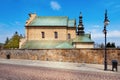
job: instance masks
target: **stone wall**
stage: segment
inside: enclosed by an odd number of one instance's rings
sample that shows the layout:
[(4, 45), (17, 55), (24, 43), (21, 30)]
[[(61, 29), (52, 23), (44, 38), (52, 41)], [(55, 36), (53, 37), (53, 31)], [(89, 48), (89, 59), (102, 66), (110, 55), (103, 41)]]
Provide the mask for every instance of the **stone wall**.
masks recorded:
[[(85, 63), (101, 64), (103, 64), (104, 58), (104, 50), (102, 49), (42, 49), (32, 50), (22, 49), (20, 50), (0, 50), (0, 58), (6, 58), (6, 56), (10, 55), (10, 58), (13, 59), (27, 59), (34, 60), (49, 61), (55, 61), (70, 62)], [(107, 49), (107, 59), (109, 64), (111, 64), (111, 60), (115, 59), (118, 60), (119, 64), (120, 62), (120, 49)]]

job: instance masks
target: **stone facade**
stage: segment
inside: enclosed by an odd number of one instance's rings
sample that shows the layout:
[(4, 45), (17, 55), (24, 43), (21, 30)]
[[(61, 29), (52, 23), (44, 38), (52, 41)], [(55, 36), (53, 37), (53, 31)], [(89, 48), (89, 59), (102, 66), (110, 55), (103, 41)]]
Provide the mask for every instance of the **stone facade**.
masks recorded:
[[(33, 50), (29, 50), (24, 49), (20, 50), (0, 50), (0, 58), (6, 58), (7, 55), (10, 55), (10, 58), (13, 59), (27, 59), (34, 60), (49, 61), (56, 61), (69, 62), (84, 63), (100, 64), (103, 64), (104, 60), (104, 50), (102, 49), (45, 49)], [(118, 61), (120, 65), (120, 49), (107, 49), (107, 60), (108, 64), (111, 64), (111, 60), (115, 59), (118, 60)]]
[[(71, 37), (71, 39), (73, 39), (76, 38), (76, 28), (69, 28), (67, 29), (67, 34), (66, 35), (70, 34)], [(68, 37), (68, 36), (67, 36)], [(68, 38), (67, 39), (68, 39)]]
[[(67, 40), (68, 37), (67, 36), (68, 32), (71, 36), (71, 38), (75, 38), (76, 36), (76, 28), (69, 28), (69, 30), (67, 30), (67, 27), (62, 27), (64, 26), (60, 27), (36, 27), (32, 26), (34, 27), (26, 27), (27, 34), (26, 37), (27, 35), (27, 40)], [(58, 38), (55, 38), (54, 32), (58, 32)], [(44, 32), (44, 36), (46, 37), (42, 38), (42, 34), (40, 33)]]

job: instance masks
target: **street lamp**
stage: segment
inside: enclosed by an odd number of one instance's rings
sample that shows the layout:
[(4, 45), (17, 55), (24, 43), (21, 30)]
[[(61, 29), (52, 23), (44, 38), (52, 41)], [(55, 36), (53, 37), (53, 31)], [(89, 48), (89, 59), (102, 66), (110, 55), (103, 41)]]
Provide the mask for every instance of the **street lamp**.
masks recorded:
[(104, 55), (104, 70), (107, 70), (107, 52), (106, 45), (107, 39), (106, 41), (107, 32), (106, 27), (109, 23), (110, 21), (108, 19), (107, 15), (107, 11), (106, 9), (105, 14), (104, 24), (104, 28), (103, 32), (105, 35), (105, 43), (104, 52), (105, 50)]

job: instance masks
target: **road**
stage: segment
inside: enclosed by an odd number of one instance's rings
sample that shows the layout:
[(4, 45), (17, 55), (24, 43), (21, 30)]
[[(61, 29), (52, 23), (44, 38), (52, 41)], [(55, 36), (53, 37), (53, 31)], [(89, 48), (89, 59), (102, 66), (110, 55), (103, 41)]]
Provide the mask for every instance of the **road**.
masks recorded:
[(6, 64), (0, 63), (0, 80), (120, 80), (120, 76), (119, 76), (120, 74), (116, 73), (113, 73), (99, 72), (86, 71), (76, 70), (60, 69), (50, 68), (41, 67), (29, 66), (18, 65), (12, 64)]

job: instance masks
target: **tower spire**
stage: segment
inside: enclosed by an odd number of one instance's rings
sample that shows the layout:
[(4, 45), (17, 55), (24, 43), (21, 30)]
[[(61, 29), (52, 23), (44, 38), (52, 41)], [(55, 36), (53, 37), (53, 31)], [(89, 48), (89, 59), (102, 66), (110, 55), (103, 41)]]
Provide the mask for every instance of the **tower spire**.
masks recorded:
[(79, 35), (84, 34), (84, 27), (82, 19), (83, 17), (82, 18), (82, 13), (80, 11), (79, 22), (78, 29), (78, 33), (77, 34)]

